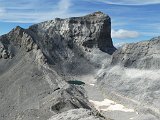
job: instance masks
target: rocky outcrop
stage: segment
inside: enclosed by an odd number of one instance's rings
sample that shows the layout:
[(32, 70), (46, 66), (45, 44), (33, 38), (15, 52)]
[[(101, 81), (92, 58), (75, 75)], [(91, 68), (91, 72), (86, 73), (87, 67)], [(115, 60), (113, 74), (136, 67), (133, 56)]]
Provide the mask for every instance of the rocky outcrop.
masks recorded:
[(77, 110), (78, 109), (72, 109), (74, 110), (70, 110), (66, 112), (53, 116), (49, 119), (47, 120), (60, 120), (58, 119), (66, 120), (70, 120), (68, 119), (73, 120), (104, 120), (103, 116), (102, 118), (99, 118), (97, 113), (97, 115), (96, 115), (91, 111), (85, 109), (81, 109)]
[(4, 44), (0, 41), (0, 60), (2, 58), (6, 59), (12, 56), (11, 55), (9, 52), (11, 51), (8, 51), (8, 50)]
[(14, 44), (14, 45), (18, 47), (22, 47), (24, 48), (26, 52), (28, 52), (34, 49), (38, 49), (38, 47), (34, 41), (33, 37), (29, 34), (28, 30), (26, 30), (18, 26), (16, 28), (11, 31), (8, 35), (8, 40), (10, 40), (10, 42)]
[(16, 47), (25, 49), (26, 52), (28, 52), (33, 49), (33, 48), (38, 49), (32, 38), (27, 32), (27, 30), (25, 30), (22, 28), (18, 26), (16, 28), (11, 31), (11, 32), (6, 35), (1, 36), (0, 39), (0, 49), (2, 58), (6, 59), (10, 57), (11, 58), (13, 57), (15, 53), (14, 53), (15, 51), (13, 50), (15, 46)]
[(58, 18), (54, 20), (44, 22), (30, 27), (29, 30), (33, 31), (37, 35), (41, 37), (45, 45), (46, 44), (55, 44), (55, 46), (47, 46), (48, 49), (52, 47), (52, 49), (56, 50), (58, 48), (64, 49), (64, 45), (68, 45), (68, 48), (71, 49), (75, 49), (77, 45), (83, 51), (88, 51), (93, 48), (98, 48), (103, 51), (111, 53), (116, 49), (113, 46), (112, 40), (111, 37), (111, 21), (109, 16), (101, 12), (96, 12), (83, 17), (75, 17), (66, 19), (62, 19)]
[(160, 37), (156, 37), (148, 41), (146, 41), (135, 43), (127, 44), (125, 45), (114, 53), (113, 55), (112, 64), (113, 65), (119, 64), (125, 67), (135, 68), (146, 69), (159, 69), (160, 67), (160, 55), (159, 57), (160, 51)]

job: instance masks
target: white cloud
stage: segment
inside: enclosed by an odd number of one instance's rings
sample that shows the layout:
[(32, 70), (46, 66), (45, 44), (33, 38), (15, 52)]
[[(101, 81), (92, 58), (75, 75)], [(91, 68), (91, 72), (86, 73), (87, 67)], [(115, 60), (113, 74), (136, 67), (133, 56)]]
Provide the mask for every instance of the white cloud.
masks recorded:
[(117, 48), (120, 48), (121, 47), (125, 44), (127, 43), (123, 42), (119, 42), (121, 43), (116, 43), (113, 45)]
[(72, 6), (71, 1), (72, 0), (60, 0), (60, 2), (58, 4), (58, 9), (63, 12), (69, 11), (67, 10)]
[(135, 31), (132, 31), (121, 29), (117, 30), (112, 30), (111, 32), (112, 38), (123, 39), (131, 38), (135, 38), (139, 36), (140, 34), (139, 33)]
[(2, 15), (5, 15), (5, 9), (1, 8), (0, 9), (0, 18), (4, 16)]
[[(36, 0), (11, 0), (13, 1), (0, 0), (3, 7), (6, 10), (7, 14), (3, 14), (3, 17), (1, 17), (1, 21), (10, 22), (28, 23), (34, 23), (41, 22), (43, 21), (52, 19), (58, 17), (63, 18), (67, 17), (84, 15), (84, 13), (76, 12), (70, 10), (72, 6), (73, 5), (72, 0), (60, 0), (57, 2), (49, 0), (40, 0), (42, 1)], [(0, 9), (0, 16), (2, 15)]]
[(94, 0), (97, 1), (106, 3), (111, 4), (125, 5), (142, 5), (155, 4), (159, 4), (160, 2), (160, 0)]

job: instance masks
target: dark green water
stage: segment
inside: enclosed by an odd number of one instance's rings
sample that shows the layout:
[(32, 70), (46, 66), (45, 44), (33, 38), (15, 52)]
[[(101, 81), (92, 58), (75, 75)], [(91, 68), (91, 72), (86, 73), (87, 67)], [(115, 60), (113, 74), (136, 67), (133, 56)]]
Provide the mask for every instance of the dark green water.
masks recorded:
[(85, 83), (81, 81), (77, 80), (71, 80), (66, 82), (70, 83), (68, 84), (80, 85), (84, 85)]

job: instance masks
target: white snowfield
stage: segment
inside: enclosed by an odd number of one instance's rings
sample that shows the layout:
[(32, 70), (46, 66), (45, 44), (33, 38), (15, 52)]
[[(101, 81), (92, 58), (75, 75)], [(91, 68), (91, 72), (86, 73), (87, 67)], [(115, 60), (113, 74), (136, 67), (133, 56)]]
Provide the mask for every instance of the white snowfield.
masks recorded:
[(117, 104), (117, 103), (113, 101), (108, 99), (104, 99), (103, 101), (97, 101), (89, 100), (92, 104), (93, 102), (93, 104), (97, 110), (102, 111), (116, 111), (131, 112), (135, 112), (134, 109), (131, 109), (127, 108), (121, 104)]

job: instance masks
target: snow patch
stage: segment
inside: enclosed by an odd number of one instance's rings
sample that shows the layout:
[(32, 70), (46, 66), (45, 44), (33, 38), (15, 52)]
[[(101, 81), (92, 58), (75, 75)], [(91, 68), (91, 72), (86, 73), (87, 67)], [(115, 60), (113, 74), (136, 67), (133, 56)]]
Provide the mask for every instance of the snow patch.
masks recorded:
[(95, 86), (95, 84), (90, 84), (91, 86)]
[[(113, 101), (108, 99), (104, 99), (103, 101), (97, 101), (89, 100), (92, 104), (93, 102), (93, 106), (94, 105), (96, 109), (100, 111), (100, 110), (105, 111), (117, 111), (130, 112), (134, 112), (134, 109), (129, 109), (124, 106), (120, 104), (117, 104), (117, 103)], [(103, 107), (102, 109), (100, 108)], [(105, 107), (107, 108), (104, 108)]]

